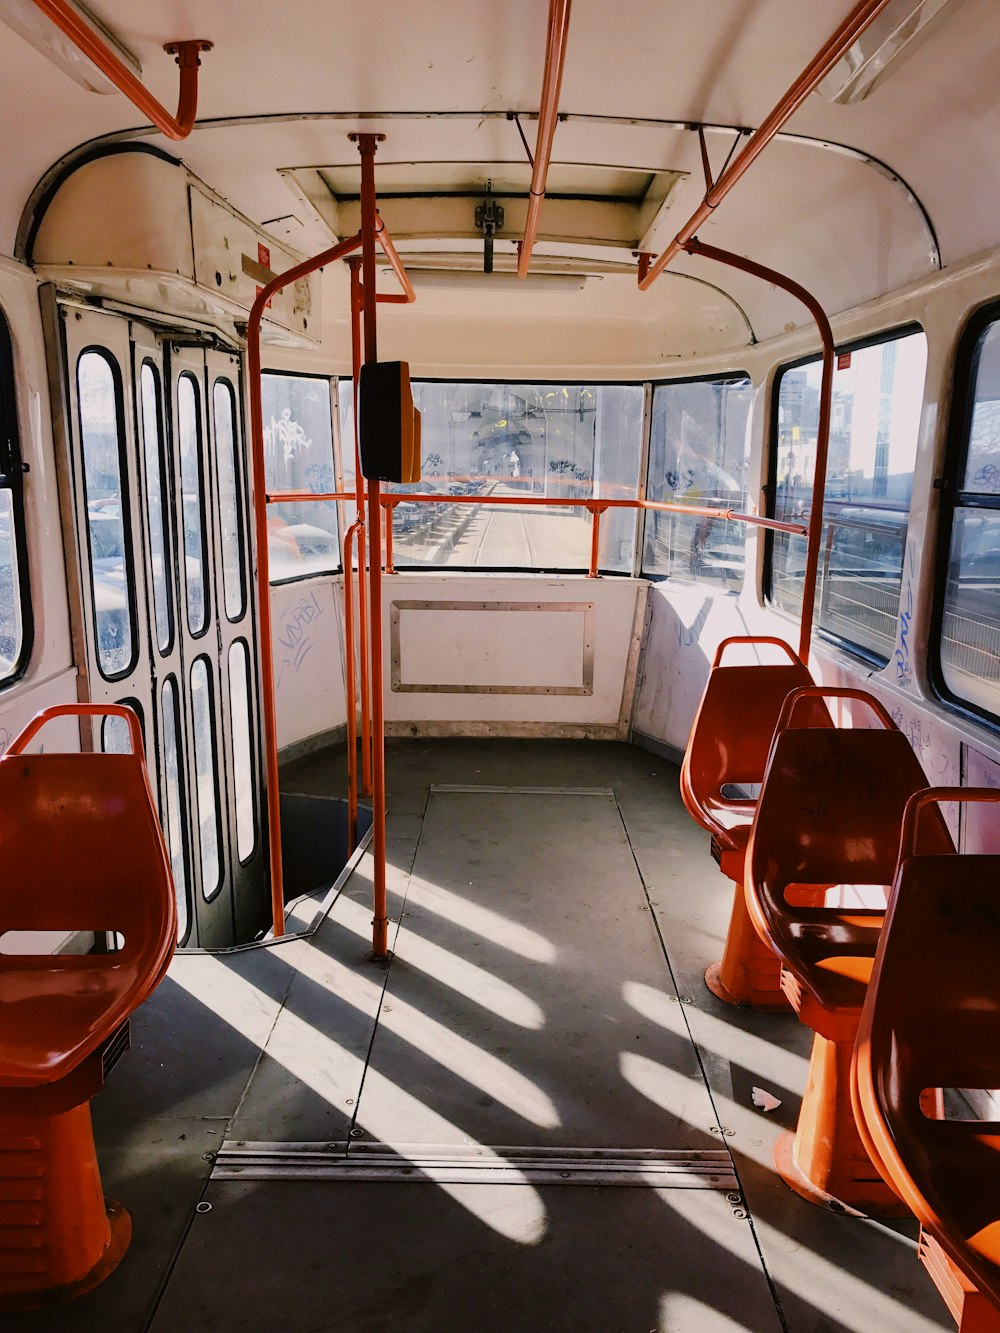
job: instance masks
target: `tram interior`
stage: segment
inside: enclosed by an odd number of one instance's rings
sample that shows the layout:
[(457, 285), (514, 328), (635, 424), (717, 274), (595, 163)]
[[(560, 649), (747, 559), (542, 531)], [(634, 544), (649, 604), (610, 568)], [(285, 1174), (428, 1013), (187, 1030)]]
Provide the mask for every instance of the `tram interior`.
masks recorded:
[[(10, 1330), (590, 1331), (606, 1333), (928, 1333), (957, 1325), (926, 1265), (918, 1218), (796, 1194), (776, 1170), (775, 1143), (798, 1125), (815, 1045), (807, 1010), (772, 978), (774, 1013), (706, 987), (706, 968), (728, 955), (746, 850), (693, 820), (679, 774), (706, 685), (729, 639), (742, 666), (797, 662), (824, 691), (830, 732), (883, 728), (904, 735), (928, 786), (985, 793), (941, 806), (944, 843), (977, 875), (996, 875), (1000, 776), (1000, 189), (999, 12), (991, 0), (721, 0), (717, 5), (510, 0), (505, 4), (257, 5), (0, 0), (0, 668), (0, 770), (66, 753), (84, 761), (135, 753), (135, 714), (174, 897), (176, 949), (163, 981), (130, 1017), (130, 1045), (91, 1104), (103, 1191), (132, 1215), (132, 1244), (94, 1289), (0, 1315)], [(17, 897), (44, 902), (45, 886), (4, 873), (5, 822), (58, 847), (59, 817), (16, 800), (0, 814), (0, 1026), (18, 1022), (22, 968), (125, 950), (112, 920), (25, 916)], [(360, 477), (354, 379), (362, 360), (407, 363), (421, 432), (419, 480)], [(53, 10), (73, 10), (185, 135), (152, 122), (55, 26)], [(996, 1079), (988, 1065), (940, 1091), (939, 1116), (995, 1127)], [(23, 1260), (17, 1161), (0, 1184), (0, 1301)], [(886, 883), (851, 882), (821, 901), (851, 928), (885, 907)], [(180, 73), (166, 46), (201, 41), (195, 104), (171, 119)], [(24, 1149), (8, 1117), (22, 1104), (0, 1039), (0, 1160)], [(767, 783), (748, 769), (722, 792), (745, 819)], [(56, 713), (22, 750), (16, 739), (39, 712), (79, 703), (115, 713)], [(1000, 1329), (988, 1292), (960, 1329)], [(358, 234), (355, 251), (307, 269)]]

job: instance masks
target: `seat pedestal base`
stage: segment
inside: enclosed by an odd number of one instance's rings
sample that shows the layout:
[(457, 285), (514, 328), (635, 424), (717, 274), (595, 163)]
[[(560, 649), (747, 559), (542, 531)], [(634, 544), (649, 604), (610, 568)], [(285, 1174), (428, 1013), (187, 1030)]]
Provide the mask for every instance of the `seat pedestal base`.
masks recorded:
[(705, 973), (705, 984), (715, 996), (726, 1003), (763, 1012), (787, 1013), (791, 1006), (780, 988), (781, 963), (771, 949), (761, 940), (753, 926), (747, 909), (743, 885), (736, 883), (732, 911), (722, 960), (710, 966)]
[(815, 1032), (807, 1083), (795, 1133), (787, 1132), (777, 1140), (772, 1154), (776, 1170), (788, 1186), (809, 1202), (836, 1211), (853, 1211), (867, 1215), (885, 1217), (910, 1217), (910, 1210), (880, 1176), (865, 1149), (856, 1126), (850, 1096), (850, 1077), (856, 1022), (847, 1036), (835, 1041)]
[[(89, 1102), (61, 1112), (32, 1111), (0, 1112), (0, 1142), (4, 1149), (0, 1166), (0, 1311), (27, 1310), (65, 1303), (96, 1286), (113, 1271), (127, 1250), (131, 1236), (131, 1220), (123, 1206), (104, 1200), (94, 1145)], [(32, 1091), (25, 1088), (24, 1099), (30, 1106)]]
[(957, 1324), (958, 1333), (1000, 1333), (1000, 1313), (988, 1298), (983, 1295), (954, 1263), (932, 1236), (921, 1228), (919, 1247), (919, 1256)]

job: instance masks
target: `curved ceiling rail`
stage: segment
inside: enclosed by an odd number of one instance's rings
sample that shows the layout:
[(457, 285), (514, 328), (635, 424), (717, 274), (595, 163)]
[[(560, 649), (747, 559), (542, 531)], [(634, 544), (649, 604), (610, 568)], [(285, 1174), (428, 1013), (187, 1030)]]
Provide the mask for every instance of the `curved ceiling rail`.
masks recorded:
[(548, 33), (542, 91), (528, 208), (523, 239), (519, 244), (518, 275), (521, 279), (527, 275), (538, 228), (541, 206), (544, 198), (555, 130), (558, 119), (558, 105), (564, 66), (571, 0), (550, 0)]
[(862, 0), (829, 39), (782, 97), (752, 136), (743, 150), (706, 193), (701, 204), (670, 244), (639, 279), (640, 290), (647, 290), (673, 258), (684, 251), (697, 232), (771, 140), (861, 34), (887, 5), (890, 0)]
[(52, 21), (97, 68), (167, 137), (174, 140), (182, 140), (189, 135), (196, 119), (198, 95), (198, 69), (200, 65), (200, 52), (212, 50), (212, 42), (200, 39), (179, 41), (165, 45), (164, 50), (169, 54), (173, 54), (180, 69), (180, 86), (177, 112), (173, 116), (153, 97), (94, 29), (64, 0), (32, 0), (36, 7)]
[[(31, 243), (42, 213), (55, 190), (74, 169), (104, 152), (141, 147), (137, 141), (158, 133), (154, 127), (141, 126), (96, 136), (63, 155), (43, 174), (29, 196), (18, 226), (14, 256), (29, 263)], [(273, 125), (315, 121), (346, 122), (434, 120), (463, 120), (476, 121), (508, 119), (512, 113), (497, 111), (455, 111), (446, 113), (389, 111), (381, 112), (310, 112), (201, 119), (199, 130), (238, 128), (249, 125)], [(918, 213), (926, 235), (931, 266), (942, 269), (940, 244), (927, 207), (910, 183), (889, 164), (866, 151), (838, 141), (781, 130), (773, 136), (775, 141), (822, 149), (865, 164), (902, 191)], [(566, 112), (560, 114), (560, 121), (567, 123), (688, 130), (696, 134), (700, 128), (705, 133), (750, 136), (754, 130), (736, 125), (662, 118), (627, 117)], [(535, 113), (518, 113), (524, 119), (537, 118)], [(161, 151), (149, 145), (145, 151)], [(394, 165), (389, 159), (384, 165)]]

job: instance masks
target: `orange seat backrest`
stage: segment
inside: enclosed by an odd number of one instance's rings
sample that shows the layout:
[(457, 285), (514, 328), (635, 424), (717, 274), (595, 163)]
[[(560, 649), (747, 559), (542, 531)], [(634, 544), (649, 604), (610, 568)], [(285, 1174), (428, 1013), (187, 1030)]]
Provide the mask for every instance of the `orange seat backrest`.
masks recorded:
[[(0, 762), (0, 936), (9, 931), (79, 931), (114, 932), (124, 938), (119, 950), (109, 954), (68, 955), (0, 953), (0, 973), (64, 972), (67, 1007), (75, 994), (99, 986), (108, 996), (108, 1010), (92, 1049), (116, 1028), (163, 977), (176, 940), (176, 906), (169, 863), (148, 784), (140, 743), (135, 754), (73, 753), (23, 754), (14, 746)], [(77, 1064), (89, 1051), (82, 1051), (73, 1058)]]
[[(992, 1261), (965, 1244), (966, 1237), (1000, 1216), (1000, 1153), (984, 1145), (983, 1133), (1000, 1134), (1000, 1123), (946, 1122), (927, 1118), (921, 1107), (921, 1093), (928, 1088), (1000, 1089), (1000, 855), (915, 855), (914, 842), (919, 811), (938, 801), (989, 801), (1000, 805), (1000, 791), (937, 788), (918, 793), (907, 806), (900, 861), (859, 1028), (855, 1072), (857, 1102), (880, 1159), (913, 1210), (976, 1285), (1000, 1301), (1000, 1270), (995, 1240)], [(955, 1169), (966, 1149), (970, 1152), (968, 1170)]]
[[(909, 797), (928, 783), (911, 746), (876, 699), (860, 691), (814, 687), (791, 695), (782, 711), (765, 774), (748, 851), (748, 878), (770, 933), (779, 934), (789, 912), (784, 893), (789, 884), (838, 885), (891, 884), (894, 875), (904, 808)], [(798, 700), (821, 696), (853, 699), (868, 705), (879, 724), (876, 728), (841, 727), (824, 729), (797, 725)], [(953, 851), (944, 821), (938, 815), (926, 821), (927, 850)]]
[[(813, 684), (807, 668), (796, 658), (789, 647), (780, 640), (752, 638), (726, 639), (719, 647), (691, 731), (682, 766), (681, 791), (686, 807), (694, 819), (712, 833), (719, 831), (713, 808), (723, 804), (733, 811), (744, 809), (746, 822), (752, 817), (753, 801), (726, 800), (721, 791), (728, 784), (761, 783), (774, 731), (783, 704), (790, 691)], [(780, 645), (793, 660), (785, 663), (726, 666), (720, 663), (726, 648), (735, 644), (755, 646), (762, 643)], [(828, 712), (821, 704), (811, 710), (812, 725), (832, 725)]]

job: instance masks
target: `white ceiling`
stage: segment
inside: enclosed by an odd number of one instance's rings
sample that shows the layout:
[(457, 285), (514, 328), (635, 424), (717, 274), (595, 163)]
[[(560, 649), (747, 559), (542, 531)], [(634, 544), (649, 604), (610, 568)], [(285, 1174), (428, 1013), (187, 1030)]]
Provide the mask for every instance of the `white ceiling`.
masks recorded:
[[(387, 134), (378, 158), (391, 185), (431, 191), (502, 173), (498, 165), (525, 161), (517, 127), (500, 113), (519, 111), (532, 148), (542, 77), (547, 9), (546, 0), (367, 1), (285, 0), (280, 6), (219, 0), (94, 0), (91, 9), (141, 60), (145, 85), (172, 110), (177, 94), (177, 68), (161, 48), (168, 41), (201, 36), (216, 44), (203, 58), (198, 124), (188, 140), (175, 145), (147, 128), (123, 96), (86, 93), (5, 26), (0, 26), (0, 114), (4, 187), (0, 200), (0, 252), (12, 254), (21, 217), (39, 182), (60, 160), (100, 136), (125, 133), (171, 152), (255, 223), (293, 216), (289, 241), (306, 252), (329, 244), (329, 229), (289, 186), (291, 170), (333, 167), (332, 182), (348, 180), (356, 152), (345, 136), (355, 128)], [(966, 0), (865, 102), (839, 107), (813, 95), (704, 229), (703, 238), (779, 268), (814, 289), (831, 313), (848, 308), (928, 272), (1000, 243), (1000, 100), (996, 75), (1000, 14), (996, 0)], [(561, 109), (570, 115), (555, 134), (553, 182), (570, 191), (595, 177), (582, 168), (599, 164), (609, 192), (635, 178), (627, 173), (681, 172), (647, 243), (661, 249), (698, 204), (704, 189), (693, 121), (709, 123), (708, 146), (717, 170), (734, 140), (730, 127), (755, 127), (851, 8), (850, 0), (670, 0), (573, 0)], [(803, 318), (792, 302), (751, 279), (684, 257), (676, 268), (722, 287), (747, 313), (757, 338)], [(664, 319), (670, 282), (660, 281), (649, 294), (616, 298), (625, 319)], [(545, 243), (546, 210), (538, 253), (607, 259), (610, 252), (579, 243)], [(426, 237), (408, 243), (406, 205), (386, 200), (401, 251), (427, 248)], [(795, 136), (819, 138), (857, 151), (846, 155)], [(511, 183), (524, 185), (524, 166), (506, 168)], [(468, 246), (477, 246), (469, 201)]]

